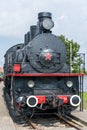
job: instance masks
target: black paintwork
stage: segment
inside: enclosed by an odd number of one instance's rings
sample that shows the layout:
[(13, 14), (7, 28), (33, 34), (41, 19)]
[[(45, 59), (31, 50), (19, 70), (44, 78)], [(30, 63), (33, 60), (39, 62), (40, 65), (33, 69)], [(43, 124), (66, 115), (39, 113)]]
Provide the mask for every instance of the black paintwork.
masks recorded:
[[(7, 74), (11, 74), (14, 73), (13, 68), (14, 64), (20, 64), (21, 66), (21, 74), (28, 73), (26, 74), (39, 73), (69, 73), (69, 68), (67, 64), (66, 63), (66, 49), (64, 44), (60, 39), (59, 37), (52, 34), (51, 30), (49, 30), (43, 29), (42, 24), (43, 20), (47, 18), (52, 19), (51, 14), (51, 13), (42, 12), (38, 14), (38, 18), (39, 20), (37, 24), (30, 27), (30, 31), (25, 34), (24, 44), (18, 44), (12, 47), (6, 52), (5, 57), (4, 71), (5, 75), (5, 86), (7, 89), (7, 91), (13, 100), (13, 104), (15, 109), (16, 107), (16, 101), (18, 97), (23, 96), (25, 97), (23, 101), (24, 102), (26, 101), (27, 96), (32, 95), (45, 95), (47, 98), (47, 106), (49, 109), (56, 108), (57, 108), (57, 111), (62, 111), (61, 108), (62, 107), (58, 108), (57, 107), (58, 102), (60, 106), (62, 105), (64, 111), (67, 112), (67, 108), (70, 111), (74, 108), (70, 106), (70, 104), (67, 105), (63, 104), (63, 101), (61, 99), (59, 100), (56, 99), (56, 96), (59, 95), (75, 95), (79, 93), (79, 84), (78, 77), (73, 76), (71, 77), (45, 77), (19, 77), (6, 76)], [(29, 88), (28, 86), (28, 82), (29, 80), (33, 80), (35, 84), (34, 88)], [(24, 107), (22, 103), (22, 105), (21, 109), (24, 109), (21, 111), (25, 111), (29, 112), (28, 108), (24, 103)], [(66, 84), (68, 80), (73, 82), (73, 86), (69, 88)], [(55, 105), (54, 103), (52, 107), (52, 101), (55, 101)], [(48, 56), (48, 57), (46, 56), (47, 54)]]

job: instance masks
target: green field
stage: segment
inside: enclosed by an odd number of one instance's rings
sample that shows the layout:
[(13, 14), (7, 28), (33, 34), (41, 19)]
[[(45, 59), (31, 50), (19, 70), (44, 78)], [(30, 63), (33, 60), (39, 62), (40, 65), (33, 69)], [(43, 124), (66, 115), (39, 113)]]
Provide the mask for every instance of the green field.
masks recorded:
[(84, 109), (86, 109), (87, 111), (87, 92), (84, 92), (83, 95), (84, 105)]

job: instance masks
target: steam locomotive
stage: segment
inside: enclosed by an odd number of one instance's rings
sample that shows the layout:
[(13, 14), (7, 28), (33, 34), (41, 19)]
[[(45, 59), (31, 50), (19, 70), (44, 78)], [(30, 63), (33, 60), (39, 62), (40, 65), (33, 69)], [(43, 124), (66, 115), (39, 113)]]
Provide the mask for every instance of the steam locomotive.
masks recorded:
[(56, 112), (60, 114), (70, 114), (72, 110), (76, 109), (80, 103), (81, 99), (79, 95), (79, 74), (70, 73), (69, 69), (69, 65), (66, 64), (66, 48), (64, 44), (60, 39), (58, 36), (53, 35), (51, 30), (54, 26), (54, 22), (53, 22), (51, 13), (47, 12), (40, 12), (38, 15), (38, 21), (36, 25), (30, 26), (30, 31), (25, 34), (24, 39), (24, 43), (18, 44), (8, 49), (4, 57), (5, 57), (4, 72), (5, 77), (4, 80), (6, 91), (9, 95), (11, 101), (15, 111), (16, 111), (22, 114), (30, 115), (37, 113), (52, 113)]

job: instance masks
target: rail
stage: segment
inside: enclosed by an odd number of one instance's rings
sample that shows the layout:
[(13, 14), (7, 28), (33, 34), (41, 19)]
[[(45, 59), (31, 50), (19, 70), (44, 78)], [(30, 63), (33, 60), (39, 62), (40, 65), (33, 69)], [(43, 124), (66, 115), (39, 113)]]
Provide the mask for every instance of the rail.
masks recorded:
[(77, 129), (78, 130), (83, 130), (83, 127), (84, 125), (78, 121), (73, 118), (69, 116), (64, 115), (62, 116), (58, 116), (60, 115), (56, 114), (59, 119), (61, 119), (68, 124), (73, 127)]

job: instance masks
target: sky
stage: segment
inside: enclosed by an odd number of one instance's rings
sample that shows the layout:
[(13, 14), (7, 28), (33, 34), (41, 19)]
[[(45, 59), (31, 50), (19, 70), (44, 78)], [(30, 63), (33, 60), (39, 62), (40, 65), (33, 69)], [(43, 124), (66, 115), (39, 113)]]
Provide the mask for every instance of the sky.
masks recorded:
[(36, 24), (38, 20), (38, 13), (41, 12), (51, 12), (52, 14), (52, 18), (54, 22), (55, 25), (52, 31), (53, 33), (53, 34), (57, 35), (57, 36), (62, 34), (66, 36), (65, 37), (78, 43), (79, 45), (80, 43), (80, 51), (81, 53), (85, 53), (86, 57), (86, 70), (87, 68), (87, 53), (86, 55), (87, 49), (87, 0), (0, 0), (0, 66), (3, 66), (4, 62), (4, 56), (6, 52), (9, 48), (10, 47), (17, 44), (25, 42), (24, 41), (24, 34), (29, 31), (31, 25)]

